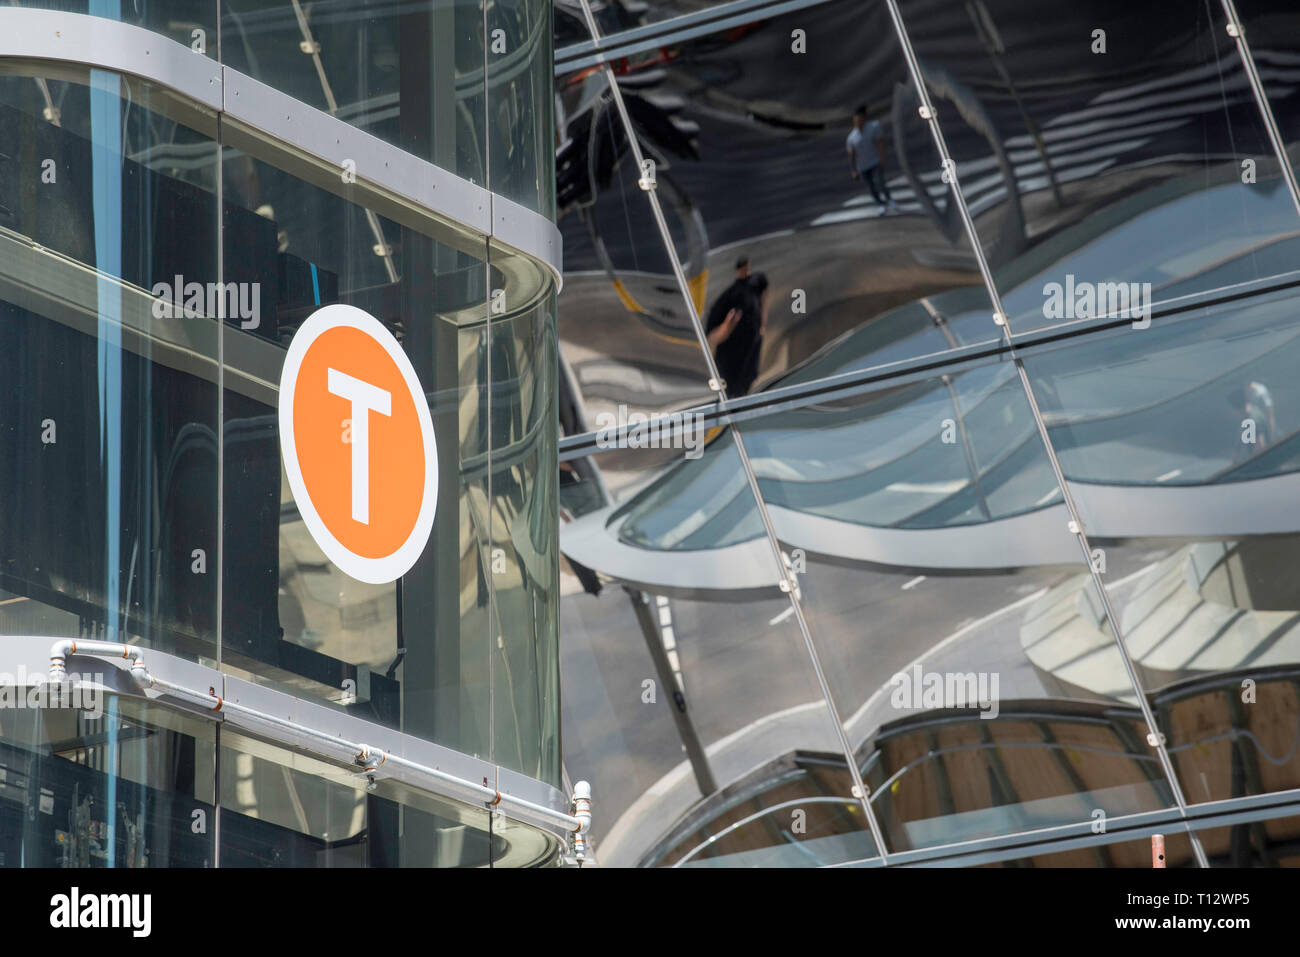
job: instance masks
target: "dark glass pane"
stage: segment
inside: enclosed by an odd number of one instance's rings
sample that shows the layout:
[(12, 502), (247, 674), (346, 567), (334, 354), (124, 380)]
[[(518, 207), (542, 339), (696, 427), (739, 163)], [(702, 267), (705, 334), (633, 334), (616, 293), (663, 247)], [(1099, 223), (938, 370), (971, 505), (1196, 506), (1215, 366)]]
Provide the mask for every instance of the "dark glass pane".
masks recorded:
[[(563, 365), (582, 416), (565, 427), (569, 433), (597, 428), (633, 414), (664, 413), (711, 401), (708, 367), (686, 311), (647, 198), (636, 184), (639, 176), (603, 73), (586, 71), (556, 79), (558, 108), (557, 205), (565, 252), (564, 284), (559, 299), (559, 340)], [(698, 225), (667, 179), (658, 194), (673, 227)], [(703, 261), (699, 254), (684, 264), (689, 276), (698, 276)]]
[(1300, 31), (1296, 30), (1297, 16), (1295, 6), (1286, 0), (1235, 0), (1236, 9), (1271, 108), (1293, 169), (1297, 166), (1295, 147), (1300, 141), (1300, 87), (1295, 83), (1297, 65), (1300, 61)]
[[(766, 18), (722, 33), (668, 44), (663, 50), (618, 59), (615, 71), (643, 152), (656, 163), (656, 191), (705, 328), (719, 328), (738, 296), (737, 281), (753, 285), (757, 297), (732, 331), (710, 345), (732, 398), (998, 338), (961, 223), (928, 215), (929, 192), (943, 192), (904, 162), (913, 130), (905, 88), (907, 70), (884, 4), (840, 0)], [(596, 269), (606, 274), (631, 312), (662, 338), (694, 339), (688, 316), (645, 206), (635, 198), (637, 174), (626, 159), (616, 164), (624, 139), (596, 94), (604, 80), (601, 72), (579, 71), (559, 78), (562, 130), (559, 201), (569, 271), (583, 276)], [(846, 35), (877, 38), (869, 44), (845, 43)], [(623, 325), (598, 327), (602, 340)], [(741, 259), (748, 259), (748, 276), (736, 268)]]
[[(558, 786), (561, 780), (559, 740), (557, 474), (555, 467), (557, 420), (554, 388), (556, 363), (555, 300), (548, 281), (535, 295), (514, 302), (508, 293), (495, 300), (503, 305), (488, 327), (484, 352), (479, 356), (481, 380), (490, 383), (490, 408), (480, 425), (490, 448), (490, 463), (481, 456), (461, 462), (464, 472), (477, 478), (470, 514), (482, 542), (483, 575), (491, 607), (490, 669), (493, 707), (493, 753), (495, 762)], [(491, 256), (498, 275), (515, 275), (518, 262), (495, 248)]]
[[(1276, 282), (1294, 272), (1297, 214), (1284, 182), (1220, 5), (1184, 0), (1153, 6), (1110, 0), (1085, 6), (1062, 0), (1038, 5), (1032, 17), (1007, 0), (905, 0), (900, 6), (964, 194), (1014, 332), (1105, 316), (1141, 326), (1153, 315), (1216, 295), (1234, 294)], [(909, 117), (918, 169), (939, 187), (938, 159), (913, 102)], [(952, 219), (955, 211), (945, 188), (932, 213)]]
[(488, 182), (484, 128), (484, 64), (483, 11), (477, 0), (423, 0), (391, 4), (323, 3), (287, 3), (280, 0), (221, 0), (222, 62), (313, 107), (333, 115), (389, 143), (484, 187)]
[[(0, 632), (125, 639), (192, 658), (216, 659), (218, 543), (218, 384), (216, 147), (214, 119), (152, 88), (96, 69), (71, 79), (0, 75), (0, 128), (6, 141), (17, 145), (0, 163), (0, 374), (9, 385), (0, 400), (0, 582), (8, 597), (0, 609)], [(172, 306), (178, 285), (187, 299), (183, 310)]]
[(83, 699), (94, 707), (84, 711), (73, 707), (7, 708), (0, 734), (0, 867), (129, 868), (214, 866), (215, 802), (215, 752), (213, 723), (156, 705), (107, 695)]

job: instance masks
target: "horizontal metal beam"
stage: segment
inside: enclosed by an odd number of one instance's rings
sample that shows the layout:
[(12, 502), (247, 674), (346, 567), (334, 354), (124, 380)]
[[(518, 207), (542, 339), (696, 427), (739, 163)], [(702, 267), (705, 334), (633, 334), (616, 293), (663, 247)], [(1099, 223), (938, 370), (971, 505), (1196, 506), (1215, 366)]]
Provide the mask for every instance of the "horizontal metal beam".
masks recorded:
[(141, 27), (93, 16), (38, 9), (6, 7), (0, 7), (0, 58), (40, 59), (93, 67), (152, 80), (213, 110), (220, 110), (222, 103), (221, 67), (215, 60), (177, 42)]
[[(1105, 834), (1092, 833), (1093, 821), (915, 850), (893, 852), (889, 863), (905, 866), (968, 866), (1029, 857), (1146, 838), (1157, 833), (1168, 835), (1186, 832), (1186, 825), (1177, 807), (1161, 810), (1107, 818)], [(1187, 805), (1187, 822), (1194, 832), (1252, 822), (1300, 816), (1300, 789)], [(876, 861), (869, 859), (832, 866), (872, 866)]]
[[(383, 777), (432, 796), (481, 808), (491, 804), (494, 811), (566, 839), (576, 818), (568, 813), (568, 801), (560, 791), (549, 784), (446, 747), (268, 687), (153, 649), (141, 649), (153, 685), (144, 691), (130, 671), (130, 659), (77, 655), (64, 660), (67, 673), (110, 694), (146, 700), (213, 721), (284, 749), (304, 753), (346, 771), (351, 756), (339, 747), (341, 742), (365, 743), (393, 758), (384, 767)], [(44, 680), (50, 668), (51, 648), (59, 636), (0, 635), (0, 674), (28, 676), (29, 683)], [(359, 769), (353, 769), (359, 786), (364, 786)], [(484, 800), (499, 794), (499, 801)]]
[[(1035, 354), (1065, 347), (1092, 336), (1123, 331), (1131, 327), (1131, 318), (1100, 317), (1059, 323), (1010, 335), (1010, 343), (994, 337), (939, 352), (928, 353), (772, 388), (729, 400), (726, 412), (712, 402), (674, 411), (688, 418), (698, 414), (704, 429), (740, 423), (813, 405), (846, 400), (884, 389), (954, 374), (995, 361), (1010, 361), (1014, 353), (1031, 359)], [(1150, 318), (1153, 325), (1203, 318), (1208, 311), (1289, 299), (1300, 291), (1300, 280), (1290, 273), (1178, 298), (1163, 309), (1154, 309)], [(560, 438), (559, 457), (561, 463), (610, 450), (601, 442), (608, 438), (616, 449), (623, 447), (628, 427), (604, 435), (599, 429)], [(667, 412), (656, 421), (667, 421)]]

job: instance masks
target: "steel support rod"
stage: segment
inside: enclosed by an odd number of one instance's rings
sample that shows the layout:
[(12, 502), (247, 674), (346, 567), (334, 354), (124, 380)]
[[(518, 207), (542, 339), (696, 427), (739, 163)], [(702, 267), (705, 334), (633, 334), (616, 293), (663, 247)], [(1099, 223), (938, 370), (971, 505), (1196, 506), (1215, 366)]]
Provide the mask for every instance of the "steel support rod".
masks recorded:
[(1247, 40), (1244, 29), (1235, 8), (1234, 0), (1222, 0), (1222, 5), (1228, 22), (1226, 27), (1228, 35), (1234, 39), (1258, 109), (1280, 166), (1280, 170), (1298, 214), (1300, 214), (1300, 188), (1288, 157), (1283, 140)]

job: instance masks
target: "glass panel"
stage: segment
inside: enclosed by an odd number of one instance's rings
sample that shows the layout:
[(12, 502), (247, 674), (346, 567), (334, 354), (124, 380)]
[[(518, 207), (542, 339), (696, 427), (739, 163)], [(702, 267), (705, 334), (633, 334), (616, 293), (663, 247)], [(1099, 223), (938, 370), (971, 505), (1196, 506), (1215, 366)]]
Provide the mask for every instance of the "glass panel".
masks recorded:
[(204, 867), (214, 865), (215, 761), (214, 725), (208, 721), (137, 700), (99, 694), (78, 684), (74, 692), (89, 692), (80, 710), (75, 693), (66, 706), (4, 708), (0, 713), (0, 867), (70, 867), (77, 868)]
[(487, 5), (486, 16), (489, 156), (490, 164), (489, 189), (549, 217), (555, 216), (554, 123), (554, 89), (552, 43), (552, 3), (547, 0), (502, 0)]
[[(557, 199), (565, 256), (565, 276), (559, 302), (560, 352), (582, 416), (576, 431), (600, 428), (605, 421), (624, 422), (629, 415), (668, 412), (711, 401), (708, 369), (685, 308), (649, 204), (637, 184), (638, 175), (602, 72), (588, 72), (557, 79), (558, 116)], [(668, 185), (659, 190), (669, 219), (677, 221)], [(687, 264), (689, 276), (701, 267)]]
[[(793, 750), (822, 752), (843, 766), (842, 749), (788, 601), (773, 587), (767, 595), (737, 604), (726, 593), (697, 600), (659, 595), (654, 598), (657, 624), (664, 638), (671, 636), (679, 649), (682, 676), (694, 686), (696, 721), (705, 747), (717, 746), (710, 762), (720, 786), (757, 765), (783, 756)], [(756, 542), (768, 549), (765, 538)]]
[[(747, 315), (714, 351), (731, 394), (744, 394), (998, 338), (962, 225), (927, 215), (927, 193), (944, 191), (906, 163), (911, 105), (901, 93), (908, 74), (884, 3), (841, 0), (784, 13), (761, 24), (672, 45), (660, 56), (620, 61), (622, 87), (644, 147), (657, 161), (658, 196), (670, 210), (676, 248), (698, 290), (701, 313), (718, 326), (738, 296), (732, 284), (742, 278), (762, 289), (761, 319)], [(736, 271), (741, 257), (750, 260), (747, 278)], [(843, 42), (849, 36), (874, 38), (866, 44)]]
[(10, 0), (11, 6), (93, 15), (146, 28), (214, 59), (217, 55), (218, 38), (216, 26), (217, 14), (216, 0), (167, 0), (163, 2), (144, 3), (119, 0)]
[(381, 778), (371, 791), (356, 771), (310, 758), (226, 729), (221, 746), (221, 866), (226, 867), (457, 867), (526, 866), (555, 859), (556, 839), (523, 825), (513, 825), (510, 840), (493, 832), (485, 809), (434, 797)]
[[(1297, 435), (1300, 431), (1300, 390), (1292, 373), (1300, 353), (1300, 322), (1294, 314), (1293, 300), (1272, 295), (1188, 318), (1156, 324), (1144, 331), (1124, 329), (1076, 340), (1070, 346), (1033, 353), (1025, 363), (1066, 476), (1080, 483), (1077, 496), (1085, 517), (1116, 526), (1106, 514), (1110, 487), (1140, 485), (1147, 489), (1222, 485), (1283, 475), (1296, 470)], [(1150, 515), (1142, 527), (1154, 527), (1169, 520)]]
[[(448, 233), (411, 210), (281, 155), (249, 137), (242, 137), (243, 154), (228, 148), (225, 163), (225, 279), (262, 289), (260, 322), (247, 329), (227, 325), (225, 587), (223, 664), (229, 669), (474, 755), (489, 755), (488, 634), (483, 602), (475, 602), (475, 535), (466, 501), (471, 487), (460, 480), (461, 460), (479, 447), (478, 422), (485, 396), (475, 358), (487, 301), (484, 242)], [(302, 521), (280, 463), (276, 402), (285, 349), (298, 326), (320, 306), (338, 302), (357, 307), (380, 321), (400, 342), (428, 397), (437, 452), (439, 503), (430, 540), (414, 566), (396, 583), (372, 586), (349, 577), (327, 560)], [(341, 398), (336, 408), (342, 438), (349, 405)]]
[[(601, 866), (636, 866), (683, 811), (715, 788), (702, 756), (692, 696), (688, 698), (679, 649), (658, 623), (661, 596), (648, 595), (637, 585), (626, 586), (584, 561), (604, 565), (600, 559), (582, 555), (582, 543), (574, 544), (572, 533), (605, 536), (604, 523), (611, 509), (659, 472), (661, 454), (643, 450), (619, 450), (560, 464), (561, 529), (561, 657), (564, 764), (570, 781), (589, 780), (601, 811), (593, 820), (593, 849)], [(664, 801), (661, 794), (670, 787), (677, 801)]]
[(1295, 29), (1295, 7), (1287, 0), (1235, 0), (1235, 5), (1274, 116), (1294, 169), (1296, 165), (1295, 147), (1300, 140), (1300, 87), (1295, 84), (1296, 66), (1300, 61), (1300, 36)]
[(477, 0), (418, 0), (394, 4), (304, 3), (278, 0), (221, 0), (222, 62), (293, 97), (479, 185), (486, 185), (484, 118), (484, 50), (482, 9)]
[[(1219, 5), (1185, 2), (1154, 9), (1117, 0), (1081, 6), (1068, 0), (1043, 3), (1031, 19), (1011, 0), (930, 4), (907, 0), (900, 5), (969, 206), (1014, 332), (1102, 316), (1143, 324), (1154, 311), (1218, 290), (1234, 290), (1295, 272), (1297, 219)], [(917, 136), (918, 166), (938, 179), (937, 158), (927, 137)], [(905, 114), (912, 127), (924, 131), (914, 109)], [(952, 216), (946, 198), (936, 214)]]
[[(690, 800), (700, 798), (700, 789), (689, 769), (674, 712), (687, 704), (672, 687), (666, 693), (632, 602), (642, 600), (639, 590), (633, 595), (567, 556), (560, 575), (562, 709), (565, 768), (571, 780), (589, 780), (599, 812), (593, 819), (591, 841), (596, 860), (603, 866), (634, 866), (646, 849), (674, 822), (675, 811), (658, 807), (650, 795), (657, 782), (667, 781), (684, 772)], [(678, 721), (686, 717), (679, 709)]]
[[(817, 842), (789, 855), (800, 861), (862, 858), (874, 854), (861, 809), (843, 810), (854, 803), (841, 745), (788, 599), (777, 589), (778, 572), (732, 442), (723, 435), (698, 456), (677, 451), (673, 461), (643, 450), (612, 461), (621, 468), (643, 466), (634, 479), (612, 474), (613, 489), (643, 486), (623, 503), (604, 506), (562, 526), (561, 540), (568, 560), (629, 585), (634, 591), (636, 625), (657, 664), (651, 675), (620, 672), (619, 694), (628, 696), (626, 709), (635, 712), (636, 695), (659, 697), (669, 687), (678, 709), (675, 719), (685, 758), (638, 797), (619, 825), (619, 863), (672, 861), (689, 850), (682, 842), (716, 833), (745, 815), (730, 814), (743, 801), (750, 810), (802, 794), (842, 808), (809, 810), (795, 831), (779, 828), (760, 842), (750, 830), (742, 843), (715, 848), (710, 855), (765, 848), (781, 860), (789, 840)], [(588, 632), (590, 646), (628, 641), (622, 629), (608, 627)], [(785, 790), (789, 777), (800, 761), (809, 761), (809, 781)]]
[(461, 641), (440, 643), (439, 669), (458, 677), (458, 690), (438, 687), (460, 701), (459, 713), (439, 706), (438, 698), (432, 702), (437, 720), (445, 732), (454, 729), (457, 738), (480, 757), (492, 758), (492, 659), (496, 650), (494, 636), (499, 615), (492, 597), (493, 582), (490, 501), (491, 453), (490, 428), (491, 389), (489, 340), (484, 316), (480, 314), (475, 320), (463, 322), (457, 328), (459, 408), (458, 437), (459, 444), (458, 513), (459, 533), (454, 552), (447, 555), (458, 563)]
[(482, 549), (484, 583), (491, 602), (491, 659), (493, 751), (495, 763), (560, 786), (557, 588), (557, 473), (554, 469), (557, 443), (555, 297), (548, 277), (537, 269), (539, 283), (527, 281), (535, 267), (494, 247), (490, 327), (480, 364), (479, 381), (490, 383), (490, 408), (479, 428), (490, 446), (491, 463), (467, 458), (462, 463), (467, 478), (475, 474), (480, 496), (470, 514), (485, 540)]
[[(1296, 682), (1300, 653), (1300, 599), (1287, 572), (1300, 543), (1293, 503), (1300, 401), (1294, 380), (1300, 329), (1288, 300), (1257, 299), (1246, 305), (1138, 331), (1123, 330), (1029, 358), (1026, 364), (1063, 465), (1096, 545), (1111, 597), (1144, 686), (1151, 693), (1187, 798), (1194, 802), (1300, 787), (1300, 703)], [(1113, 657), (1089, 679), (1109, 686), (1121, 673), (1121, 661)]]
[(1134, 693), (1122, 675), (1105, 685), (1085, 680), (1114, 650), (1114, 640), (1067, 522), (1068, 516), (1013, 365), (968, 363), (941, 377), (904, 380), (892, 387), (743, 422), (745, 441), (793, 573), (830, 686), (892, 850), (903, 850), (1092, 819), (1096, 810), (1112, 815), (1166, 807), (1172, 798), (1155, 756), (1148, 748)]
[(196, 659), (216, 659), (217, 551), (218, 308), (215, 120), (148, 86), (101, 71), (69, 69), (62, 78), (0, 75), (0, 138), (16, 146), (0, 162), (0, 375), (9, 386), (0, 397), (0, 514), (0, 632), (119, 638)]

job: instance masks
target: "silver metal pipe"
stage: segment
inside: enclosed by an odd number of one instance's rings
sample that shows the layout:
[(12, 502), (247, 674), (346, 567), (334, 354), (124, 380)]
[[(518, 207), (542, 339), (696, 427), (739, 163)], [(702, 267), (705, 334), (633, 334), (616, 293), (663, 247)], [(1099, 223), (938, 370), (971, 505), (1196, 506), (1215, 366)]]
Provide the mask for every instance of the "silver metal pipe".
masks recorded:
[[(290, 720), (226, 700), (211, 688), (206, 691), (186, 687), (151, 674), (143, 664), (140, 650), (133, 646), (107, 642), (63, 639), (54, 643), (51, 649), (51, 680), (62, 680), (66, 675), (65, 665), (67, 657), (77, 654), (101, 657), (122, 657), (132, 661), (131, 674), (141, 689), (157, 689), (205, 709), (214, 719), (223, 712), (237, 714), (311, 740), (320, 746), (319, 755), (356, 765), (361, 773), (372, 775), (385, 763), (391, 763), (484, 800), (490, 809), (497, 809), (522, 821), (543, 822), (552, 826), (558, 824), (573, 832), (590, 828), (590, 814), (585, 818), (564, 813), (500, 791), (486, 785), (426, 766), (364, 743), (351, 741)], [(449, 797), (444, 790), (422, 788), (440, 797)]]

